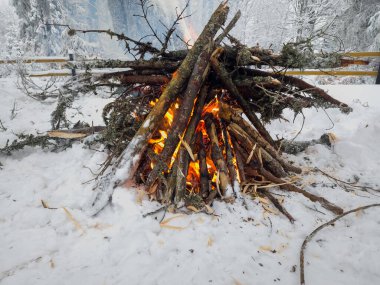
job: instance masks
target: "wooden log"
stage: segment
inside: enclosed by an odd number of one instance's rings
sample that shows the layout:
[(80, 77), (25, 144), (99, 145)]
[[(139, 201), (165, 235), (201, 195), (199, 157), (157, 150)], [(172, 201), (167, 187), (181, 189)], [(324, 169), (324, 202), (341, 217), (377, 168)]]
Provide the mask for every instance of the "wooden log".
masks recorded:
[(217, 59), (218, 54), (214, 54), (211, 58), (211, 63), (214, 70), (217, 74), (220, 79), (231, 94), (238, 102), (246, 115), (251, 122), (267, 142), (273, 146), (275, 146), (275, 143), (254, 112), (252, 112), (250, 107), (248, 103), (240, 93), (231, 78), (227, 71)]
[(143, 162), (144, 163), (141, 163), (136, 171), (135, 178), (136, 182), (140, 184), (141, 183), (145, 183), (146, 179), (146, 175), (151, 168), (150, 163), (151, 165), (151, 156), (156, 154), (152, 151), (148, 149), (143, 155), (145, 158)]
[(217, 46), (221, 44), (221, 43), (224, 39), (235, 26), (238, 21), (242, 15), (240, 10), (237, 11), (237, 12), (226, 27), (227, 28), (224, 28), (222, 33), (215, 39), (215, 46)]
[(130, 68), (136, 70), (160, 70), (158, 71), (164, 70), (170, 73), (175, 71), (181, 64), (181, 61), (159, 60), (137, 60), (133, 61), (113, 60), (95, 60), (90, 62), (70, 62), (64, 67), (72, 68), (74, 64), (78, 68), (88, 70), (96, 68)]
[(231, 182), (235, 195), (236, 195), (238, 189), (235, 189), (235, 185), (237, 185), (237, 174), (234, 162), (233, 161), (234, 157), (233, 156), (231, 145), (231, 140), (226, 128), (226, 124), (222, 121), (222, 130), (224, 141), (225, 150), (226, 156), (227, 167), (229, 171), (229, 176), (231, 180)]
[(63, 130), (55, 130), (47, 132), (48, 137), (51, 138), (73, 139), (81, 139), (95, 133), (104, 131), (106, 127), (102, 126), (93, 126), (95, 127), (90, 127), (77, 129)]
[(177, 158), (173, 165), (170, 174), (169, 172), (168, 184), (167, 188), (164, 193), (162, 203), (167, 204), (172, 204), (174, 201), (174, 195), (176, 187), (177, 179), (177, 173), (179, 165), (179, 159)]
[(200, 169), (200, 193), (203, 198), (207, 198), (210, 192), (210, 180), (206, 159), (206, 153), (205, 146), (203, 140), (204, 140), (203, 135), (200, 131), (198, 134), (198, 141), (199, 147), (198, 158)]
[(149, 75), (122, 75), (121, 77), (120, 75), (120, 80), (121, 84), (127, 85), (132, 84), (143, 83), (149, 85), (164, 85), (168, 84), (170, 80), (168, 76), (162, 75), (153, 75), (147, 76)]
[(209, 21), (180, 66), (177, 70), (175, 75), (165, 89), (154, 107), (132, 140), (114, 164), (110, 175), (102, 176), (95, 187), (97, 192), (90, 210), (91, 214), (96, 214), (104, 208), (109, 202), (114, 191), (115, 185), (119, 185), (133, 177), (140, 162), (141, 156), (148, 145), (149, 140), (157, 129), (164, 116), (173, 102), (188, 80), (201, 52), (214, 36), (226, 20), (229, 9), (226, 2), (222, 2), (213, 14)]
[(254, 77), (240, 76), (238, 77), (233, 79), (234, 84), (236, 85), (239, 91), (243, 88), (253, 87), (258, 86), (268, 89), (273, 90), (279, 90), (283, 87), (281, 81), (278, 80), (271, 77)]
[(245, 173), (243, 156), (241, 152), (241, 148), (240, 146), (234, 137), (231, 137), (232, 141), (234, 150), (234, 152), (236, 159), (237, 166), (239, 174), (240, 182), (241, 184), (245, 182), (247, 180), (246, 177)]
[[(196, 103), (195, 109), (186, 131), (185, 135), (183, 139), (192, 149), (194, 149), (195, 137), (195, 132), (201, 118), (202, 112), (204, 106), (209, 93), (210, 89), (208, 85), (204, 85), (201, 90)], [(186, 187), (186, 179), (188, 172), (188, 168), (190, 161), (190, 156), (186, 148), (181, 145), (178, 156), (183, 162), (181, 166), (183, 168), (177, 168), (177, 180), (175, 192), (175, 203), (178, 204), (182, 201), (185, 195)]]
[(212, 114), (207, 114), (205, 118), (206, 129), (210, 140), (211, 146), (211, 156), (214, 163), (219, 173), (219, 183), (222, 196), (232, 197), (232, 192), (232, 188), (228, 174), (228, 169), (222, 152), (219, 146), (219, 142), (215, 122)]
[(114, 79), (119, 80), (124, 76), (164, 76), (168, 78), (170, 81), (171, 77), (170, 74), (171, 72), (163, 70), (163, 69), (159, 70), (151, 69), (144, 69), (142, 70), (129, 70), (113, 72), (107, 72), (100, 75), (94, 74), (93, 77), (93, 82), (100, 81), (100, 82), (109, 80), (110, 79)]
[(279, 186), (280, 188), (285, 190), (302, 194), (304, 196), (314, 202), (319, 202), (323, 207), (332, 212), (338, 215), (343, 213), (343, 209), (330, 202), (324, 198), (307, 192), (291, 184), (284, 184), (285, 183), (287, 182), (275, 176), (271, 173), (263, 168), (262, 169), (261, 167), (260, 172), (267, 180), (274, 182), (273, 183), (279, 184), (283, 184), (284, 185)]

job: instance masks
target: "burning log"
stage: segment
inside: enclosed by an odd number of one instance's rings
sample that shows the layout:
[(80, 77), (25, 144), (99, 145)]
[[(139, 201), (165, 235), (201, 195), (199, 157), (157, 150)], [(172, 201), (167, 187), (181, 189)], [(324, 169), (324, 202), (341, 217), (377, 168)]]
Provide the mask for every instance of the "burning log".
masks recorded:
[[(195, 110), (186, 131), (183, 141), (189, 145), (192, 149), (195, 142), (195, 132), (201, 118), (202, 113), (205, 102), (208, 96), (209, 87), (208, 85), (204, 85), (201, 90), (194, 110)], [(190, 160), (190, 154), (188, 150), (182, 145), (181, 146), (179, 152), (179, 159), (183, 160), (182, 167), (177, 170), (177, 179), (178, 181), (176, 187), (176, 202), (177, 204), (182, 200), (185, 195), (186, 187), (186, 179), (188, 175), (188, 168)]]
[(212, 114), (208, 114), (205, 119), (207, 133), (210, 139), (211, 143), (211, 156), (214, 163), (217, 169), (219, 181), (216, 181), (218, 189), (220, 185), (221, 196), (228, 197), (232, 196), (232, 188), (228, 174), (228, 169), (224, 157), (220, 148), (219, 147), (219, 140), (217, 134), (216, 126), (215, 121)]
[(242, 152), (244, 151), (242, 149), (236, 140), (232, 136), (232, 140), (234, 151), (234, 152), (236, 159), (236, 163), (239, 175), (240, 183), (244, 183), (247, 179), (246, 178), (244, 166), (243, 156)]
[(200, 191), (201, 195), (203, 198), (207, 198), (210, 192), (210, 180), (206, 159), (206, 152), (204, 142), (203, 134), (201, 132), (199, 133), (198, 134), (198, 141), (200, 149), (198, 154), (198, 158), (200, 170)]

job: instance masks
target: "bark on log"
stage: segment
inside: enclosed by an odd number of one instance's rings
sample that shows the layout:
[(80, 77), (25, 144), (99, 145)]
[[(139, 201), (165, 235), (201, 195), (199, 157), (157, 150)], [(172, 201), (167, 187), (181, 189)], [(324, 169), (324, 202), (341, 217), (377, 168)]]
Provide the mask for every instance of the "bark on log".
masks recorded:
[(222, 130), (224, 141), (226, 157), (227, 167), (229, 171), (229, 176), (231, 180), (231, 184), (233, 187), (234, 192), (236, 195), (237, 189), (235, 189), (235, 182), (237, 182), (237, 175), (234, 163), (233, 162), (233, 155), (231, 145), (231, 140), (226, 128), (226, 126), (224, 122), (222, 122)]
[(203, 140), (203, 134), (200, 132), (198, 136), (198, 141), (200, 149), (198, 153), (198, 157), (200, 169), (200, 193), (203, 198), (207, 198), (210, 192), (210, 180), (206, 159), (206, 153), (205, 146)]
[[(148, 70), (146, 69), (155, 70), (165, 70), (170, 73), (175, 71), (181, 64), (181, 61), (159, 60), (139, 60), (133, 61), (111, 60), (96, 60), (88, 63), (75, 62), (75, 65), (80, 68), (87, 70), (97, 68), (130, 68), (136, 70)], [(69, 68), (72, 68), (72, 62), (66, 66)]]
[(169, 175), (168, 182), (168, 186), (163, 195), (163, 198), (162, 203), (170, 205), (174, 200), (173, 197), (175, 192), (177, 180), (177, 175), (179, 159), (177, 158), (172, 167), (171, 171)]
[(230, 183), (230, 179), (228, 175), (228, 169), (221, 150), (219, 147), (219, 142), (215, 123), (212, 114), (208, 114), (205, 118), (207, 133), (209, 137), (211, 145), (211, 156), (214, 163), (219, 173), (219, 183), (222, 196), (232, 196), (232, 187)]
[(232, 141), (234, 149), (234, 154), (235, 154), (238, 171), (239, 172), (240, 184), (244, 183), (247, 179), (246, 178), (244, 166), (244, 161), (243, 156), (240, 150), (241, 148), (236, 139), (232, 137)]
[(160, 86), (168, 84), (170, 80), (170, 78), (164, 75), (149, 75), (151, 76), (143, 75), (123, 75), (121, 76), (120, 77), (120, 82), (125, 85), (141, 83), (149, 85), (158, 85)]
[(149, 140), (157, 129), (159, 125), (170, 106), (184, 86), (188, 80), (199, 56), (203, 49), (215, 36), (217, 32), (226, 20), (229, 9), (226, 2), (222, 2), (213, 14), (201, 34), (198, 38), (182, 63), (176, 72), (176, 76), (172, 79), (162, 94), (160, 98), (132, 140), (114, 164), (111, 175), (102, 176), (95, 187), (97, 191), (95, 198), (92, 204), (91, 214), (96, 214), (108, 204), (112, 196), (115, 186), (132, 178), (140, 162), (141, 156), (144, 151), (147, 147)]

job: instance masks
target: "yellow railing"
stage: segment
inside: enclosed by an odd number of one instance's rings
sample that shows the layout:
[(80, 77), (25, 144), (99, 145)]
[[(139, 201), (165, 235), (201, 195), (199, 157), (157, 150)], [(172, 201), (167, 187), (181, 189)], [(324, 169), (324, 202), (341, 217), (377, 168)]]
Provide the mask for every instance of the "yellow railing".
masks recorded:
[(380, 52), (347, 52), (349, 53), (345, 53), (341, 54), (344, 56), (351, 57), (380, 57)]
[(289, 71), (283, 72), (283, 74), (290, 75), (299, 75), (310, 76), (315, 75), (322, 76), (320, 75), (331, 76), (372, 76), (376, 77), (378, 73), (379, 72), (373, 71), (353, 71), (333, 70), (313, 70), (297, 71), (291, 70), (293, 71)]

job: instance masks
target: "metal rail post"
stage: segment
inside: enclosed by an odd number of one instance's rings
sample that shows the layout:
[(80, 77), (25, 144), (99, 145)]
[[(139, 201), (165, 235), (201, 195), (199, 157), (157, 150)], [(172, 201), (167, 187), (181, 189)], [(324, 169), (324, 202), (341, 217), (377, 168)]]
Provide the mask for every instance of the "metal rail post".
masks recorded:
[[(75, 58), (74, 57), (74, 53), (71, 49), (69, 52), (69, 62), (74, 62)], [(76, 76), (76, 67), (73, 63), (73, 65), (71, 69), (71, 74), (73, 77)]]

